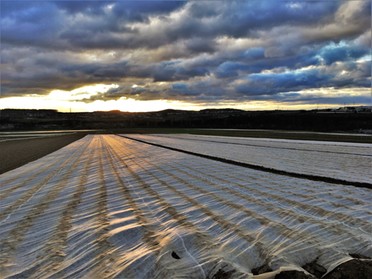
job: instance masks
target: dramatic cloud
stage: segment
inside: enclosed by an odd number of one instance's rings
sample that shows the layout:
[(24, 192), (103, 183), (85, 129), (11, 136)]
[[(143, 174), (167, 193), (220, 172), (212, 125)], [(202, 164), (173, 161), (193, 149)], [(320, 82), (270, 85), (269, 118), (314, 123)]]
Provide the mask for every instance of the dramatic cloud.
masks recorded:
[[(1, 97), (48, 95), (52, 91), (68, 92), (91, 85), (115, 85), (79, 100), (88, 103), (98, 100), (108, 101), (129, 98), (140, 100), (170, 100), (203, 103), (266, 101), (311, 104), (332, 104), (353, 103), (369, 105), (371, 101), (366, 89), (371, 86), (371, 1), (279, 1), (275, 0), (229, 1), (120, 1), (108, 0), (86, 1), (37, 1), (5, 0), (1, 3)], [(360, 92), (353, 95), (351, 89)]]

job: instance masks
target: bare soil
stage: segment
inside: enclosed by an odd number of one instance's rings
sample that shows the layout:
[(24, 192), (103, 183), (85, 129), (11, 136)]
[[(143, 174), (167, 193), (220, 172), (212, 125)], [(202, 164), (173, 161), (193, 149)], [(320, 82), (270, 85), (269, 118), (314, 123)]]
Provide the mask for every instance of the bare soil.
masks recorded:
[(362, 260), (354, 259), (352, 260), (347, 262), (341, 265), (334, 269), (334, 270), (324, 277), (324, 279), (372, 279), (372, 261), (370, 260)]
[(340, 265), (324, 277), (323, 276), (325, 270), (326, 269), (322, 270), (321, 266), (311, 263), (303, 267), (312, 275), (307, 275), (303, 272), (297, 271), (286, 271), (276, 275), (275, 279), (312, 279), (316, 278), (333, 279), (372, 279), (372, 260), (353, 259)]
[(27, 163), (35, 160), (55, 151), (85, 136), (85, 133), (76, 133), (71, 135), (55, 136), (32, 139), (15, 140), (0, 142), (0, 174), (1, 174), (21, 166)]

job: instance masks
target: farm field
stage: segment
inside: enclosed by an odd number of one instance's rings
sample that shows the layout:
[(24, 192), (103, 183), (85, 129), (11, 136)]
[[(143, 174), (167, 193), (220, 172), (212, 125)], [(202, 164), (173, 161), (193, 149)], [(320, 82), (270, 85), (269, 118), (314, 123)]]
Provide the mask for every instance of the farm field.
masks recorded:
[(91, 130), (50, 130), (48, 131), (18, 131), (4, 132), (0, 132), (0, 142), (12, 141), (17, 140), (26, 140), (33, 139), (46, 138), (60, 136), (67, 135), (71, 135), (77, 133), (87, 132)]
[(216, 136), (194, 135), (182, 134), (184, 135), (162, 135), (130, 135), (131, 138), (139, 139), (148, 142), (202, 154), (229, 159), (236, 161), (294, 173), (312, 175), (337, 179), (353, 182), (362, 182), (370, 183), (372, 180), (372, 174), (371, 170), (372, 162), (372, 145), (365, 143), (356, 143), (294, 140), (259, 138), (243, 138)]
[[(247, 168), (162, 148), (115, 135), (88, 135), (62, 148), (28, 164), (0, 175), (0, 275), (5, 278), (259, 278), (269, 279), (286, 270), (309, 271), (308, 264), (315, 263), (323, 275), (357, 256), (372, 257), (372, 210), (370, 189), (293, 177)], [(129, 135), (134, 138), (216, 156), (232, 156), (237, 160), (249, 159), (271, 168), (285, 166), (286, 170), (325, 176), (336, 176), (348, 181), (371, 183), (369, 164), (372, 157), (371, 145), (365, 144), (329, 144), (247, 139), (229, 139), (221, 137), (186, 136)], [(281, 164), (270, 165), (269, 155), (275, 161), (280, 160)], [(343, 156), (349, 158), (350, 163), (341, 162)]]
[(27, 163), (37, 159), (59, 149), (72, 142), (83, 137), (85, 135), (84, 131), (74, 132), (65, 131), (67, 132), (57, 131), (52, 132), (0, 132), (0, 174), (21, 166)]

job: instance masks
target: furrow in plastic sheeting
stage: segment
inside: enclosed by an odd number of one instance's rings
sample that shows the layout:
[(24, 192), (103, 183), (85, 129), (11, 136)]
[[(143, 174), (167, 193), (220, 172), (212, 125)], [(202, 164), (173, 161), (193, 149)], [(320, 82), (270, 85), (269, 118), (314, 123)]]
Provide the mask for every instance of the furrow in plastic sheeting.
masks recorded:
[[(66, 166), (66, 169), (59, 181), (56, 181), (52, 188), (43, 196), (37, 204), (32, 206), (28, 211), (27, 215), (23, 218), (22, 222), (18, 223), (8, 234), (9, 235), (6, 239), (2, 239), (0, 243), (0, 248), (2, 252), (0, 260), (0, 274), (8, 274), (10, 269), (12, 269), (14, 262), (14, 254), (31, 227), (36, 219), (42, 215), (49, 208), (51, 204), (57, 197), (62, 190), (67, 186), (68, 180), (75, 168), (80, 162), (81, 157), (88, 147), (90, 142), (87, 142), (82, 150), (82, 152), (72, 159), (70, 165)], [(37, 187), (42, 187), (42, 185)]]
[[(60, 277), (71, 278), (112, 278), (111, 274), (115, 268), (115, 261), (119, 258), (115, 253), (115, 248), (108, 242), (110, 227), (109, 229), (110, 218), (107, 211), (107, 196), (111, 189), (106, 189), (107, 186), (105, 177), (110, 172), (104, 172), (102, 161), (106, 161), (103, 150), (101, 136), (94, 136), (97, 140), (93, 147), (96, 153), (92, 160), (86, 183), (86, 189), (81, 198), (81, 203), (77, 206), (76, 211), (71, 221), (72, 227), (67, 236), (65, 251), (66, 256), (60, 270), (55, 277)], [(112, 197), (109, 201), (113, 202)]]
[[(300, 208), (304, 213), (311, 212), (315, 213), (320, 216), (316, 220), (318, 223), (319, 218), (326, 219), (328, 215), (332, 215), (332, 217), (336, 217), (340, 220), (345, 223), (350, 222), (351, 226), (367, 227), (371, 224), (368, 221), (361, 219), (342, 214), (337, 212), (326, 210), (318, 206), (313, 204), (309, 205), (305, 203), (301, 203), (290, 199), (285, 197), (286, 193), (280, 190), (280, 185), (273, 180), (271, 180), (271, 185), (278, 188), (276, 191), (283, 194), (283, 196), (271, 194), (268, 192), (273, 190), (273, 187), (268, 187), (262, 183), (260, 183), (260, 190), (252, 187), (248, 188), (243, 184), (234, 182), (234, 186), (236, 186), (254, 193), (255, 197), (264, 196), (268, 199), (269, 203), (265, 202), (265, 206), (269, 206), (272, 200), (276, 201), (280, 201), (280, 204), (287, 204), (290, 206), (287, 210), (291, 210), (291, 208)], [(247, 196), (243, 196), (238, 192), (230, 188), (220, 187), (219, 184), (211, 182), (205, 178), (207, 177), (214, 178), (207, 173), (202, 173), (204, 177), (196, 176), (193, 174), (198, 173), (198, 170), (193, 168), (189, 168), (190, 172), (184, 172), (189, 166), (182, 165), (183, 168), (175, 170), (175, 172), (180, 172), (186, 175), (186, 176), (195, 178), (213, 186), (214, 187), (222, 189), (242, 198), (246, 199), (250, 198)], [(227, 184), (231, 183), (230, 181), (220, 177), (214, 179)], [(313, 198), (309, 195), (297, 194), (296, 197), (301, 197), (305, 199)], [(343, 205), (342, 203), (339, 203), (334, 206), (348, 209), (353, 211), (353, 209)], [(294, 212), (292, 217), (294, 218), (298, 215), (298, 211)], [(239, 180), (242, 178), (230, 177), (235, 180)], [(252, 202), (251, 198), (248, 202)], [(230, 176), (227, 173), (226, 176)]]
[[(328, 221), (334, 217), (332, 212), (325, 213), (315, 208), (310, 210), (311, 206), (303, 209), (297, 203), (291, 202), (278, 196), (267, 195), (263, 192), (258, 192), (254, 193), (254, 189), (250, 195), (244, 195), (230, 188), (221, 187), (217, 184), (203, 181), (211, 185), (211, 191), (214, 189), (220, 189), (216, 193), (215, 199), (236, 209), (247, 214), (246, 216), (250, 218), (254, 217), (259, 220), (266, 220), (265, 225), (270, 224), (270, 228), (276, 229), (283, 238), (281, 243), (278, 247), (278, 244), (272, 243), (266, 241), (268, 247), (273, 247), (277, 250), (284, 248), (288, 250), (291, 247), (287, 241), (282, 241), (286, 238), (292, 241), (302, 241), (304, 249), (309, 253), (309, 248), (313, 245), (306, 245), (308, 242), (321, 244), (322, 237), (316, 234), (320, 231), (327, 237), (331, 235), (345, 241), (346, 238), (351, 243), (355, 243), (355, 247), (360, 247), (363, 240), (358, 238), (350, 232), (357, 227), (355, 224), (342, 227), (335, 225)], [(262, 213), (258, 215), (253, 213), (249, 209), (252, 204), (259, 205), (262, 209), (270, 212), (269, 217), (265, 217)], [(315, 230), (307, 231), (307, 228), (301, 230), (301, 224), (306, 222), (314, 225)], [(247, 201), (246, 205), (238, 207), (235, 204), (239, 199)], [(338, 221), (343, 223), (350, 220), (350, 217), (344, 215), (344, 218), (338, 218)], [(363, 222), (365, 231), (369, 227), (369, 222)], [(200, 189), (205, 194), (209, 194), (208, 189)], [(282, 221), (287, 218), (292, 221), (288, 224)], [(226, 194), (221, 194), (227, 192), (233, 196), (229, 199)], [(328, 244), (327, 239), (324, 239), (323, 244), (324, 246)], [(185, 173), (189, 178), (194, 176), (189, 173)], [(265, 198), (258, 199), (259, 195)], [(272, 204), (273, 200), (277, 204)], [(233, 184), (238, 187), (241, 185)], [(273, 218), (274, 213), (277, 217)], [(301, 208), (300, 210), (292, 210)]]
[[(13, 192), (25, 186), (33, 183), (33, 180), (37, 180), (38, 176), (44, 176), (45, 172), (49, 172), (51, 177), (68, 163), (71, 159), (71, 157), (63, 157), (67, 159), (63, 161), (56, 160), (56, 154), (58, 151), (50, 157), (50, 162), (42, 164), (34, 163), (35, 167), (27, 172), (33, 174), (26, 179), (22, 179), (22, 174), (15, 175), (15, 177), (1, 182), (2, 185), (10, 185), (12, 186), (5, 189), (1, 189), (0, 196), (0, 201), (5, 199)], [(11, 185), (17, 180), (22, 180), (15, 185)], [(73, 152), (78, 152), (79, 150), (77, 149)], [(33, 171), (36, 170), (36, 172)]]
[[(372, 188), (371, 179), (369, 172), (372, 161), (371, 156), (343, 154), (338, 154), (336, 150), (342, 150), (343, 145), (335, 145), (338, 149), (332, 149), (329, 144), (325, 145), (330, 151), (323, 156), (309, 151), (281, 149), (271, 150), (270, 147), (263, 149), (256, 146), (244, 146), (230, 145), (225, 143), (207, 142), (198, 142), (198, 136), (190, 136), (186, 139), (171, 136), (139, 135), (130, 135), (129, 138), (147, 142), (148, 143), (191, 154), (228, 163), (249, 167), (255, 169), (296, 177), (303, 177), (309, 179), (344, 185), (352, 185), (360, 187)], [(367, 144), (362, 144), (368, 154), (372, 155), (372, 146)], [(322, 145), (322, 143), (309, 142), (307, 146), (315, 146)], [(288, 146), (296, 143), (296, 141), (282, 141)], [(350, 144), (345, 146), (357, 148), (360, 144)], [(237, 140), (234, 138), (225, 138), (226, 141), (232, 141)], [(277, 143), (273, 141), (269, 144)]]
[[(160, 247), (156, 229), (154, 226), (152, 221), (147, 218), (142, 208), (140, 208), (131, 190), (129, 189), (130, 185), (123, 169), (122, 168), (126, 166), (120, 166), (116, 160), (115, 153), (110, 147), (111, 143), (109, 139), (106, 138), (107, 145), (105, 146), (108, 156), (108, 160), (116, 180), (121, 190), (123, 198), (125, 199), (127, 204), (130, 206), (130, 210), (133, 212), (137, 222), (136, 226), (140, 229), (139, 233), (141, 234), (141, 241), (137, 247), (133, 247), (136, 251), (131, 251), (130, 256), (122, 260), (122, 268), (124, 275), (119, 273), (117, 276), (131, 278), (137, 278), (140, 276), (135, 274), (138, 272), (136, 267), (139, 263), (138, 259), (145, 261), (155, 262), (153, 253), (156, 253)], [(150, 268), (145, 274), (151, 272)]]
[[(37, 272), (38, 276), (47, 278), (53, 276), (63, 277), (63, 272), (60, 271), (65, 257), (66, 257), (65, 248), (67, 245), (67, 236), (69, 231), (72, 227), (71, 221), (78, 205), (81, 204), (82, 196), (86, 189), (87, 179), (89, 168), (96, 152), (96, 151), (92, 146), (93, 152), (90, 151), (86, 159), (81, 161), (84, 165), (80, 175), (79, 182), (69, 201), (61, 210), (61, 215), (55, 228), (51, 238), (48, 239), (48, 241), (43, 248), (43, 252), (40, 260), (42, 264), (39, 264), (37, 271), (35, 269), (32, 276), (35, 276), (35, 272)], [(94, 137), (90, 143), (94, 147), (96, 139)]]
[[(162, 179), (158, 178), (156, 179), (161, 182), (161, 183), (176, 194), (179, 195), (194, 206), (199, 209), (210, 218), (221, 226), (224, 230), (229, 231), (240, 236), (243, 240), (244, 238), (251, 246), (254, 242), (255, 248), (260, 252), (256, 256), (260, 256), (266, 259), (265, 250), (259, 247), (263, 244), (256, 240), (256, 237), (246, 232), (238, 225), (226, 219), (223, 215), (219, 214), (208, 208), (200, 202), (198, 202), (198, 197), (192, 198), (185, 194), (181, 191), (174, 188), (168, 185)], [(212, 193), (204, 191), (200, 188), (196, 187), (192, 184), (187, 181), (168, 172), (163, 171), (166, 175), (173, 178), (179, 182), (183, 185), (192, 189), (200, 192), (204, 196), (213, 196), (214, 199), (221, 203), (222, 206), (227, 205), (244, 212), (246, 209), (238, 205), (231, 203), (227, 203)], [(267, 225), (269, 221), (264, 219), (260, 219), (257, 214), (253, 212), (248, 213), (255, 218), (263, 225)], [(156, 168), (156, 166), (152, 164), (152, 168), (148, 169)]]
[[(117, 161), (115, 161), (115, 152), (109, 144), (107, 148), (109, 156), (109, 161), (112, 168), (113, 169), (122, 191), (124, 196), (131, 207), (137, 218), (140, 224), (145, 230), (144, 239), (148, 245), (149, 249), (153, 249), (159, 245), (158, 241), (152, 227), (151, 222), (145, 215), (142, 209), (138, 205), (134, 196), (127, 183), (128, 180), (122, 177), (121, 173), (122, 173), (121, 167), (124, 167), (121, 165), (117, 166)], [(124, 165), (125, 169), (128, 167)], [(116, 162), (116, 167), (115, 165)]]
[[(88, 274), (87, 277), (112, 278), (117, 272), (117, 268), (116, 264), (120, 256), (116, 253), (114, 245), (109, 241), (110, 235), (110, 219), (108, 215), (108, 199), (107, 186), (105, 181), (104, 164), (103, 164), (105, 157), (103, 153), (99, 151), (98, 165), (98, 176), (99, 184), (98, 193), (97, 214), (96, 218), (97, 222), (96, 241), (96, 248), (94, 260), (94, 265), (92, 269)], [(104, 150), (105, 141), (103, 137), (100, 135), (99, 140), (100, 143), (99, 148), (100, 151)]]
[[(56, 155), (54, 154), (47, 156), (54, 159), (53, 160), (51, 165), (44, 164), (40, 171), (35, 175), (27, 178), (22, 182), (12, 187), (5, 190), (1, 193), (1, 199), (5, 199), (14, 191), (21, 188), (23, 191), (14, 197), (14, 195), (12, 196), (12, 200), (8, 202), (3, 200), (1, 203), (3, 208), (7, 203), (11, 203), (13, 199), (15, 201), (11, 204), (0, 213), (0, 225), (2, 220), (8, 216), (11, 212), (15, 210), (21, 206), (36, 194), (36, 193), (53, 179), (57, 178), (61, 173), (63, 169), (68, 168), (71, 163), (77, 156), (81, 155), (84, 150), (78, 148), (69, 156), (64, 156), (65, 159), (59, 162), (58, 157), (52, 158)], [(38, 179), (42, 181), (33, 181), (38, 175), (42, 176)], [(77, 142), (73, 145), (78, 145), (83, 143)], [(29, 185), (34, 185), (30, 188), (25, 186)], [(7, 185), (5, 181), (3, 185)]]
[[(358, 254), (372, 258), (370, 189), (343, 186), (300, 178), (295, 178), (242, 167), (165, 149), (112, 135), (90, 135), (58, 151), (54, 157), (49, 155), (23, 167), (0, 176), (0, 181), (7, 181), (4, 191), (18, 185), (5, 199), (6, 205), (0, 207), (0, 214), (8, 213), (0, 225), (0, 273), (5, 278), (126, 278), (135, 279), (186, 278), (190, 279), (217, 278), (223, 273), (231, 278), (273, 279), (282, 270), (302, 270), (302, 265), (315, 261), (329, 271), (352, 258), (349, 254)], [(6, 209), (49, 176), (54, 170), (57, 174), (52, 177), (31, 197), (12, 210)], [(45, 169), (26, 183), (19, 185), (36, 171), (35, 164)], [(251, 273), (271, 268), (275, 271), (255, 276)], [(16, 172), (20, 179), (12, 180)]]
[[(20, 168), (7, 172), (6, 179), (0, 175), (0, 183), (1, 187), (0, 192), (0, 201), (7, 197), (10, 193), (23, 187), (28, 184), (33, 183), (33, 179), (37, 179), (39, 175), (43, 176), (47, 168), (48, 172), (52, 172), (56, 170), (61, 169), (65, 162), (65, 161), (69, 159), (61, 150), (58, 150), (44, 157), (43, 161), (37, 160), (28, 164), (27, 171), (27, 179), (24, 178), (23, 168)], [(66, 152), (70, 152), (72, 154), (69, 156), (74, 156), (74, 153), (81, 151), (78, 149), (70, 149)], [(81, 142), (74, 142), (69, 144), (72, 146), (76, 146), (83, 143)]]
[[(312, 216), (308, 214), (304, 216), (298, 216), (298, 212), (291, 212), (291, 207), (293, 206), (301, 208), (301, 204), (295, 202), (276, 195), (265, 194), (271, 199), (278, 200), (282, 203), (286, 203), (290, 205), (284, 212), (280, 212), (281, 209), (278, 210), (273, 207), (271, 207), (272, 212), (274, 212), (282, 218), (290, 217), (292, 221), (297, 220), (301, 223), (308, 221), (317, 225), (324, 224), (319, 229), (322, 231), (328, 231), (336, 236), (342, 232), (343, 232), (342, 237), (347, 237), (351, 243), (354, 242), (358, 243), (362, 239), (358, 239), (348, 233), (349, 229), (347, 227), (343, 230), (340, 231), (339, 227), (332, 226), (332, 224), (327, 221), (327, 215), (335, 215), (331, 212), (327, 212), (321, 209), (315, 207), (315, 209), (311, 206), (307, 206), (306, 210), (312, 211), (318, 214), (321, 213), (321, 220), (318, 217), (313, 220), (309, 220)], [(292, 240), (302, 240), (303, 242), (308, 241), (313, 242), (315, 236), (304, 231), (299, 231), (299, 227), (293, 227), (290, 229), (279, 223), (274, 223), (267, 219), (265, 223), (270, 222), (270, 227), (278, 227), (278, 231), (281, 231), (284, 237), (292, 238)], [(226, 202), (226, 200), (219, 198), (212, 193), (204, 190), (199, 189), (205, 195), (213, 196), (223, 204), (224, 203), (243, 212), (246, 212), (248, 216), (256, 216), (247, 210), (246, 208), (237, 206), (233, 203)], [(258, 203), (255, 199), (245, 197), (230, 189), (228, 192), (245, 199), (253, 203)], [(334, 214), (339, 218), (339, 222), (343, 222), (347, 219), (352, 219), (344, 214)], [(166, 175), (172, 176), (178, 171), (184, 172), (180, 170), (174, 170)], [(226, 188), (224, 189), (216, 184), (212, 185), (226, 191)], [(363, 222), (364, 227), (367, 228), (369, 222)], [(191, 173), (186, 173), (189, 177), (193, 177)], [(287, 243), (280, 245), (284, 248)], [(322, 245), (327, 245), (326, 240)], [(304, 245), (304, 249), (310, 245)], [(185, 181), (182, 181), (186, 184), (191, 185)], [(260, 204), (263, 207), (267, 204)], [(154, 168), (154, 163), (150, 165)], [(259, 192), (261, 195), (266, 193)], [(208, 177), (208, 173), (204, 174)], [(179, 179), (179, 177), (175, 177), (175, 179)], [(209, 183), (205, 179), (204, 182)], [(237, 186), (243, 187), (241, 184)], [(333, 254), (337, 254), (336, 250)], [(280, 249), (282, 248), (278, 247), (276, 248)], [(287, 231), (287, 233), (283, 232)]]
[[(224, 199), (213, 193), (209, 191), (204, 190), (198, 187), (192, 186), (195, 184), (191, 181), (189, 182), (178, 177), (174, 177), (174, 179), (180, 181), (183, 185), (201, 193), (203, 196), (207, 196), (211, 197), (215, 200), (209, 202), (220, 208), (224, 208), (224, 206), (227, 206), (245, 214), (245, 216), (240, 216), (241, 220), (244, 220), (249, 217), (250, 221), (254, 220), (253, 221), (261, 226), (265, 227), (269, 226), (272, 228), (277, 228), (278, 233), (282, 235), (284, 239), (287, 237), (291, 237), (294, 233), (294, 231), (287, 228), (283, 224), (276, 223), (269, 219), (261, 215), (242, 206), (242, 205), (231, 202), (224, 198)], [(235, 235), (237, 231), (239, 236), (245, 235), (242, 238), (246, 239), (252, 246), (253, 242), (255, 249), (258, 249), (259, 255), (254, 256), (269, 261), (269, 257), (270, 250), (269, 248), (271, 244), (269, 241), (261, 240), (255, 236), (256, 232), (252, 231), (252, 232), (247, 231), (245, 232), (243, 228), (235, 225), (233, 229), (238, 230), (233, 232), (233, 235)], [(299, 239), (303, 242), (305, 247), (307, 242), (312, 240), (312, 236), (297, 231), (295, 234), (296, 238), (292, 237), (293, 240)], [(232, 222), (225, 219), (228, 218), (220, 214), (217, 219), (212, 219), (220, 224), (222, 220), (225, 222)], [(251, 202), (258, 204), (257, 201), (252, 199)], [(224, 228), (232, 227), (232, 223)], [(242, 198), (241, 194), (235, 196)], [(261, 261), (257, 260), (257, 262), (261, 262), (262, 265), (263, 263), (262, 259)], [(176, 194), (180, 194), (179, 192)], [(196, 200), (197, 203), (197, 197)]]
[[(176, 233), (177, 238), (182, 239), (182, 237), (176, 232), (178, 231), (191, 230), (193, 234), (198, 240), (199, 245), (198, 249), (202, 251), (206, 249), (209, 250), (209, 256), (205, 256), (203, 264), (205, 270), (213, 277), (210, 273), (216, 271), (217, 267), (223, 265), (227, 266), (228, 262), (223, 262), (223, 254), (219, 255), (215, 244), (219, 241), (214, 241), (213, 238), (204, 231), (192, 224), (185, 215), (179, 212), (175, 208), (165, 201), (163, 197), (141, 178), (141, 174), (146, 173), (146, 177), (145, 180), (149, 180), (151, 176), (151, 181), (156, 180), (156, 183), (160, 183), (161, 187), (171, 191), (177, 195), (181, 195), (184, 200), (192, 203), (194, 207), (202, 212), (206, 217), (216, 221), (223, 228), (233, 227), (238, 229), (229, 233), (235, 234), (238, 233), (244, 238), (248, 239), (248, 236), (241, 233), (238, 227), (225, 221), (222, 217), (217, 215), (205, 208), (205, 206), (201, 203), (197, 203), (196, 200), (191, 200), (185, 195), (168, 184), (160, 178), (153, 174), (152, 173), (152, 168), (144, 168), (142, 165), (143, 160), (136, 159), (126, 156), (128, 152), (124, 153), (119, 153), (123, 156), (128, 157), (129, 162), (133, 162), (131, 165), (127, 164), (127, 168), (131, 173), (139, 181), (141, 185), (146, 185), (148, 186), (143, 186), (148, 193), (156, 199), (157, 203), (163, 206), (163, 210), (167, 212), (178, 223), (182, 226), (184, 226), (184, 229), (180, 228), (172, 228)], [(251, 246), (254, 241), (256, 247), (251, 250), (256, 250), (260, 243), (257, 243), (254, 238), (250, 238), (247, 246)], [(129, 170), (134, 166), (137, 171), (141, 170), (138, 175), (133, 171)], [(185, 249), (190, 258), (192, 254), (187, 251), (187, 245), (182, 245)], [(179, 246), (172, 249), (179, 251), (182, 251)], [(254, 258), (253, 262), (259, 262), (259, 259)], [(114, 148), (116, 151), (120, 150), (120, 146)], [(189, 266), (188, 269), (192, 270), (193, 268)], [(198, 265), (199, 265), (196, 260), (193, 261)], [(260, 257), (257, 253), (255, 257)], [(191, 244), (191, 249), (196, 250), (193, 248)], [(121, 160), (124, 165), (123, 158)], [(180, 271), (180, 267), (178, 267), (178, 271)]]
[[(321, 196), (317, 194), (323, 189), (317, 186), (319, 183), (313, 185), (314, 189), (307, 187), (303, 187), (304, 182), (309, 182), (305, 180), (300, 181), (296, 179), (292, 180), (285, 179), (289, 186), (283, 185), (283, 179), (279, 180), (277, 176), (275, 180), (274, 178), (262, 176), (259, 177), (260, 183), (255, 189), (258, 191), (271, 191), (275, 189), (276, 192), (292, 196), (294, 193), (298, 199), (299, 196), (305, 200), (313, 197), (309, 194), (317, 195), (317, 200), (322, 200), (326, 203), (330, 203), (336, 207), (340, 207), (348, 209), (354, 209), (347, 205), (339, 203), (334, 203), (331, 201), (324, 199), (324, 191)], [(247, 177), (247, 171), (244, 172), (245, 176), (244, 179), (237, 174), (234, 175), (229, 173), (225, 173), (223, 178), (212, 174), (213, 172), (209, 172), (201, 165), (196, 168), (192, 166), (179, 163), (183, 171), (188, 170), (187, 174), (196, 175), (200, 179), (206, 179), (216, 181), (213, 183), (223, 183), (228, 185), (231, 184), (231, 180), (240, 182), (237, 185), (243, 189), (249, 190), (249, 187), (243, 187), (246, 185), (251, 185), (256, 182), (258, 177), (251, 175)], [(359, 200), (343, 196), (336, 196), (333, 192), (329, 194), (336, 199), (343, 199), (351, 202), (354, 204), (360, 204)], [(218, 173), (224, 171), (225, 167), (223, 168), (219, 168), (214, 170), (214, 173)], [(290, 186), (292, 181), (296, 182), (296, 187)], [(295, 191), (299, 188), (302, 191)]]
[[(262, 144), (262, 141), (258, 144), (241, 143), (239, 142), (219, 140), (218, 139), (224, 137), (217, 137), (217, 140), (211, 138), (205, 139), (206, 136), (193, 137), (179, 136), (171, 135), (173, 136), (155, 135), (158, 137), (163, 137), (172, 139), (173, 138), (193, 141), (197, 141), (213, 143), (236, 145), (255, 147), (261, 148), (278, 149), (297, 151), (303, 151), (321, 153), (337, 154), (346, 155), (354, 155), (366, 157), (372, 157), (372, 154), (350, 152), (335, 151), (323, 150), (317, 150), (306, 148), (287, 147), (283, 146), (271, 146), (267, 144), (265, 145)], [(300, 144), (303, 145), (310, 145), (305, 143), (304, 143), (293, 140), (293, 143), (296, 145)], [(259, 141), (259, 139), (244, 138), (247, 140), (254, 141)], [(365, 151), (369, 151), (370, 149), (365, 147)], [(280, 140), (273, 141), (271, 138), (271, 142), (277, 142)], [(231, 137), (226, 139), (231, 140)], [(359, 145), (365, 145), (364, 143)], [(237, 138), (233, 138), (233, 140), (235, 139)]]
[[(168, 238), (177, 238), (172, 241), (183, 243), (184, 250), (180, 247), (174, 247), (178, 254), (187, 254), (190, 258), (194, 265), (192, 266), (185, 266), (188, 270), (190, 276), (190, 272), (194, 269), (194, 273), (205, 276), (203, 269), (190, 253), (184, 243), (183, 237), (176, 231), (178, 230), (183, 231), (182, 226), (187, 231), (191, 230), (196, 237), (198, 243), (206, 245), (208, 243), (209, 248), (213, 246), (212, 242), (208, 242), (208, 237), (197, 231), (193, 224), (187, 220), (187, 218), (181, 214), (155, 191), (151, 187), (150, 185), (132, 170), (131, 166), (127, 165), (127, 169), (130, 174), (147, 194), (146, 197), (151, 198), (158, 204), (158, 211), (165, 211), (171, 218), (179, 229), (175, 230), (174, 224), (173, 226), (167, 222), (167, 226), (164, 226), (163, 221), (154, 215), (152, 219), (157, 219), (157, 226), (163, 227), (163, 230), (158, 230), (160, 240), (159, 243), (162, 249), (160, 258), (167, 256), (169, 261), (171, 254), (176, 252), (165, 248), (170, 245)], [(157, 264), (154, 269), (155, 271), (154, 278), (162, 278), (165, 276), (170, 276), (173, 274), (166, 273), (164, 272), (165, 266), (162, 266), (162, 262), (158, 260)], [(124, 164), (126, 163), (118, 156), (118, 159)], [(147, 212), (151, 212), (149, 208)], [(117, 153), (118, 148), (115, 149)], [(171, 230), (174, 231), (170, 233)]]
[[(44, 195), (53, 188), (56, 183), (60, 182), (66, 172), (72, 163), (78, 159), (87, 147), (87, 143), (81, 142), (71, 144), (69, 149), (75, 149), (75, 147), (78, 147), (79, 152), (74, 152), (74, 156), (69, 158), (67, 161), (65, 160), (59, 169), (55, 170), (54, 176), (49, 175), (47, 168), (43, 175), (47, 178), (40, 177), (41, 183), (38, 181), (33, 182), (36, 185), (25, 185), (21, 191), (25, 193), (19, 197), (16, 193), (12, 194), (16, 197), (10, 199), (10, 205), (4, 205), (5, 208), (1, 210), (3, 210), (0, 214), (3, 218), (0, 224), (3, 224), (2, 228), (0, 235), (4, 236), (5, 232), (8, 232), (13, 229), (17, 222), (23, 218), (26, 218), (26, 214), (30, 211), (35, 204), (41, 203)], [(24, 166), (26, 167), (20, 169), (20, 170), (29, 168), (28, 166)], [(11, 222), (6, 222), (9, 218)], [(49, 156), (45, 159), (49, 160)], [(58, 156), (55, 160), (59, 160)], [(15, 201), (12, 204), (11, 201)]]
[[(326, 210), (313, 204), (312, 205), (308, 205), (294, 201), (279, 195), (269, 194), (268, 191), (272, 190), (275, 186), (277, 187), (276, 192), (282, 192), (279, 187), (280, 185), (275, 182), (275, 179), (271, 179), (270, 184), (274, 187), (268, 187), (264, 184), (261, 184), (260, 187), (267, 188), (265, 192), (251, 187), (248, 191), (252, 191), (256, 194), (261, 195), (265, 195), (272, 200), (278, 200), (284, 204), (288, 204), (292, 207), (297, 208), (301, 208), (305, 211), (311, 211), (315, 212), (321, 216), (321, 218), (326, 218), (326, 216), (331, 215), (335, 216), (344, 222), (350, 221), (352, 226), (366, 227), (370, 225), (367, 221), (356, 218), (352, 218), (344, 214)], [(182, 168), (175, 169), (173, 173), (166, 173), (169, 175), (173, 175), (174, 172), (179, 172), (183, 173), (187, 176), (195, 178), (205, 182), (209, 183), (211, 182), (205, 179), (207, 177), (213, 177), (207, 172), (201, 173), (203, 177), (193, 175), (196, 173), (200, 173), (198, 169), (187, 166), (181, 164)], [(228, 184), (232, 182), (228, 180), (220, 177), (219, 177), (215, 180)], [(248, 189), (240, 183), (236, 183), (235, 185), (243, 189)], [(214, 182), (212, 186), (219, 187), (219, 185)], [(341, 207), (345, 207), (342, 203), (336, 204)], [(311, 196), (302, 195), (302, 197), (311, 198)], [(188, 169), (191, 171), (187, 173), (183, 170)], [(223, 188), (229, 191), (234, 191), (227, 188)], [(234, 179), (240, 179), (242, 178), (231, 177)], [(296, 186), (301, 180), (297, 180)], [(229, 177), (229, 172), (225, 174)], [(153, 166), (156, 165), (149, 163)], [(302, 183), (305, 181), (302, 179)]]

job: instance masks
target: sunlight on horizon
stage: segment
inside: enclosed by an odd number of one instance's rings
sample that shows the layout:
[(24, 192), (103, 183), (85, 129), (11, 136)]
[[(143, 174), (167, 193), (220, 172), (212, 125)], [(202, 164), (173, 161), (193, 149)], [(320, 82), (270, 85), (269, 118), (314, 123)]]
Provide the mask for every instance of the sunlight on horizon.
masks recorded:
[[(196, 111), (204, 109), (221, 109), (225, 108), (247, 110), (304, 110), (341, 107), (337, 104), (287, 104), (283, 103), (266, 101), (244, 102), (239, 103), (227, 102), (221, 102), (214, 104), (196, 104), (179, 101), (161, 100), (154, 100), (142, 101), (123, 97), (118, 100), (111, 100), (107, 101), (97, 100), (90, 103), (86, 103), (79, 101), (56, 101), (41, 97), (42, 96), (30, 96), (26, 97), (14, 97), (4, 98), (1, 100), (0, 109), (53, 109), (62, 112), (82, 112), (109, 111), (118, 110), (124, 112), (144, 112), (159, 111), (168, 109), (183, 110), (194, 110)], [(362, 104), (353, 104), (357, 106)]]
[[(299, 101), (278, 102), (265, 100), (257, 101), (226, 101), (197, 103), (173, 100), (137, 100), (133, 98), (122, 97), (115, 99), (104, 100), (104, 94), (112, 89), (116, 89), (119, 85), (115, 84), (106, 85), (104, 84), (94, 84), (96, 85), (85, 86), (69, 91), (54, 89), (47, 95), (28, 95), (21, 97), (5, 97), (1, 99), (0, 109), (54, 109), (63, 112), (82, 112), (105, 111), (117, 110), (127, 112), (137, 112), (158, 111), (168, 109), (197, 110), (212, 108), (232, 108), (246, 110), (289, 110), (304, 109), (327, 108), (338, 107), (342, 104), (305, 104)], [(331, 88), (323, 88), (314, 90), (303, 90), (302, 93), (313, 95), (326, 94), (330, 96), (336, 96), (340, 94), (337, 89)], [(365, 94), (365, 92), (354, 93), (352, 88), (346, 94), (357, 96)], [(352, 105), (361, 105), (355, 103)]]

